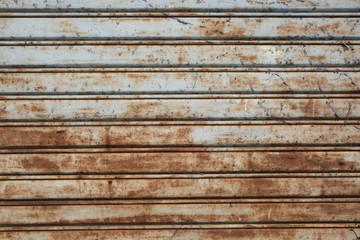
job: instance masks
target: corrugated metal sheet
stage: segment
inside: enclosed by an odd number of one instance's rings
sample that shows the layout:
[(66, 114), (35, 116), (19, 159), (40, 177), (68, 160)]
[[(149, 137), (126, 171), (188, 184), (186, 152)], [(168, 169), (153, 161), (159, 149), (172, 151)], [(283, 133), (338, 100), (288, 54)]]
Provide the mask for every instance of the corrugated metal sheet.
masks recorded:
[(180, 1), (130, 0), (78, 1), (58, 0), (1, 0), (0, 5), (0, 239), (277, 239), (359, 239), (360, 235), (360, 29), (360, 0), (231, 0), (225, 1), (186, 0)]

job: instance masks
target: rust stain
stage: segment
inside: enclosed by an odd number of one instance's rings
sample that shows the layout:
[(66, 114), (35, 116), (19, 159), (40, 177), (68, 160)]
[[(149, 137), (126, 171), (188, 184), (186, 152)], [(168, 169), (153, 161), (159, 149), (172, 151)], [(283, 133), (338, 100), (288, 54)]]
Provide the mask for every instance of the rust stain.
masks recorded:
[(203, 30), (203, 34), (206, 36), (221, 36), (225, 34), (225, 29), (227, 25), (227, 23), (226, 22), (217, 20), (218, 21), (210, 20), (209, 21), (205, 21), (206, 26), (204, 26)]
[(358, 202), (359, 190), (360, 150), (359, 104), (360, 82), (358, 71), (360, 49), (356, 41), (359, 36), (358, 0), (329, 1), (325, 0), (221, 1), (140, 1), (124, 0), (122, 6), (106, 0), (102, 2), (90, 0), (65, 3), (67, 1), (2, 0), (0, 63), (0, 211), (1, 239), (68, 239), (101, 238), (142, 239), (210, 239), (231, 238), (266, 239), (358, 239), (358, 229), (351, 228), (359, 224), (360, 208)]
[(326, 61), (326, 56), (322, 55), (318, 56), (310, 56), (309, 59), (310, 63), (325, 63)]
[[(36, 103), (33, 105), (31, 105), (31, 111), (36, 112), (34, 113), (38, 112), (36, 113), (46, 112), (46, 108), (38, 105)], [(26, 111), (25, 108), (24, 110)]]
[(29, 170), (27, 171), (32, 171), (37, 170), (35, 171), (42, 170), (52, 172), (59, 172), (60, 174), (60, 167), (54, 162), (50, 160), (46, 157), (42, 157), (36, 156), (36, 157), (25, 159), (24, 158), (21, 162), (23, 168)]

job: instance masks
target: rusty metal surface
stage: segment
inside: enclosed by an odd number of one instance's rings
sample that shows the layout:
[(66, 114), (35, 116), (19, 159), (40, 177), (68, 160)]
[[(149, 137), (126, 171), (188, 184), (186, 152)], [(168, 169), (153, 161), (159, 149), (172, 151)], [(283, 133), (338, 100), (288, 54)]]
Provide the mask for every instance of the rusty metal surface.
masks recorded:
[(53, 225), (84, 224), (88, 223), (95, 224), (117, 224), (121, 223), (130, 224), (155, 224), (174, 223), (178, 224), (233, 223), (302, 223), (307, 222), (318, 223), (325, 222), (356, 223), (360, 212), (360, 208), (358, 203), (340, 203), (333, 202), (329, 203), (231, 203), (207, 204), (203, 203), (193, 204), (140, 204), (118, 205), (109, 204), (97, 205), (68, 205), (46, 206), (8, 206), (0, 207), (0, 213), (3, 217), (2, 222), (3, 226), (14, 225), (19, 225), (36, 224), (41, 225), (48, 224)]
[(110, 173), (124, 174), (129, 173), (193, 173), (273, 173), (320, 172), (359, 172), (360, 168), (360, 162), (357, 160), (360, 156), (359, 152), (339, 151), (284, 152), (277, 152), (275, 151), (267, 152), (194, 152), (162, 152), (104, 153), (81, 153), (74, 149), (72, 153), (31, 153), (13, 154), (9, 153), (1, 155), (0, 161), (1, 167), (1, 174), (63, 174), (61, 173), (73, 174), (90, 173), (88, 174), (101, 173), (103, 174)]
[[(340, 195), (344, 197), (355, 197), (360, 195), (360, 180), (358, 176), (354, 177), (338, 178), (334, 177), (328, 178), (277, 178), (265, 176), (264, 178), (229, 178), (225, 179), (213, 178), (191, 179), (121, 179), (111, 178), (107, 179), (71, 180), (24, 180), (0, 181), (0, 190), (3, 194), (2, 199), (6, 200), (75, 199), (132, 199), (143, 198), (147, 199), (164, 198), (200, 198), (205, 196), (208, 198), (254, 198), (267, 196), (268, 198), (291, 197), (331, 197)], [(23, 189), (30, 189), (24, 193)], [(346, 186), (345, 190), (342, 186)]]
[(324, 0), (306, 0), (302, 1), (294, 0), (262, 0), (258, 1), (254, 0), (222, 1), (224, 0), (204, 0), (200, 1), (194, 0), (177, 1), (151, 0), (144, 1), (140, 0), (107, 0), (103, 1), (89, 0), (79, 0), (75, 1), (67, 0), (45, 0), (41, 1), (37, 0), (19, 0), (15, 1), (9, 0), (3, 0), (0, 5), (2, 10), (45, 10), (72, 11), (76, 10), (81, 11), (97, 10), (114, 11), (119, 11), (123, 10), (128, 11), (200, 11), (265, 11), (274, 10), (291, 11), (345, 11), (358, 11), (360, 4), (358, 0), (340, 0), (336, 1)]
[(155, 18), (39, 18), (4, 18), (0, 19), (0, 35), (3, 40), (11, 40), (62, 39), (160, 39), (264, 39), (338, 39), (355, 40), (360, 38), (360, 18), (249, 18), (198, 18), (183, 18), (179, 17), (173, 18), (160, 18)]
[(358, 239), (360, 219), (360, 1), (356, 0), (259, 0), (204, 1), (194, 0), (175, 1), (135, 0), (74, 1), (64, 0), (1, 0), (0, 5), (0, 239), (277, 239)]
[(141, 126), (82, 126), (54, 127), (47, 126), (29, 127), (25, 126), (0, 128), (0, 148), (33, 148), (96, 147), (161, 147), (210, 146), (216, 146), (220, 147), (229, 146), (297, 146), (301, 145), (306, 146), (313, 145), (322, 146), (351, 145), (356, 146), (360, 140), (359, 125), (293, 125), (285, 123), (281, 125), (217, 125), (213, 126), (205, 125), (173, 126), (169, 125)]
[(163, 100), (113, 100), (109, 99), (83, 100), (16, 100), (0, 101), (0, 121), (39, 121), (46, 120), (50, 121), (59, 120), (74, 120), (78, 121), (83, 120), (205, 120), (267, 119), (338, 119), (342, 118), (348, 120), (360, 118), (360, 101), (357, 99), (288, 99), (260, 99), (218, 99), (214, 100), (210, 99), (198, 100), (200, 99), (174, 100), (165, 99)]
[[(192, 229), (192, 230), (180, 228), (180, 229), (172, 228), (174, 229), (158, 230), (109, 230), (75, 231), (60, 231), (56, 232), (52, 231), (24, 232), (25, 231), (0, 233), (0, 239), (13, 239), (13, 238), (41, 240), (64, 239), (74, 239), (78, 240), (87, 239), (109, 239), (114, 240), (120, 238), (126, 240), (137, 239), (141, 240), (143, 239), (166, 240), (171, 239), (175, 240), (188, 239), (229, 239), (233, 240), (238, 239), (240, 235), (242, 239), (268, 239), (270, 238), (274, 240), (289, 239), (305, 239), (303, 238), (315, 239), (319, 236), (324, 240), (332, 240), (353, 239), (357, 236), (353, 232), (346, 228), (338, 228), (334, 229), (330, 228), (304, 229)], [(174, 231), (176, 231), (176, 235), (174, 235)]]
[(106, 67), (214, 67), (259, 67), (266, 66), (270, 67), (285, 66), (312, 67), (310, 66), (323, 67), (341, 66), (354, 67), (360, 67), (360, 62), (359, 58), (360, 52), (360, 46), (349, 43), (346, 45), (341, 44), (331, 45), (257, 45), (128, 45), (124, 45), (64, 46), (0, 46), (0, 65), (2, 68), (9, 67)]
[[(1, 84), (0, 95), (11, 94), (33, 95), (66, 94), (111, 94), (112, 98), (116, 94), (172, 94), (172, 96), (176, 94), (194, 94), (198, 93), (204, 94), (219, 93), (223, 94), (248, 93), (254, 93), (258, 94), (265, 93), (281, 93), (283, 96), (286, 93), (309, 93), (313, 94), (318, 93), (360, 93), (360, 77), (358, 72), (349, 72), (333, 71), (331, 72), (129, 72), (75, 72), (71, 73), (63, 72), (52, 73), (48, 72), (36, 73), (0, 73)], [(102, 81), (106, 81), (106, 84), (101, 84)], [(199, 94), (195, 97), (203, 96)]]

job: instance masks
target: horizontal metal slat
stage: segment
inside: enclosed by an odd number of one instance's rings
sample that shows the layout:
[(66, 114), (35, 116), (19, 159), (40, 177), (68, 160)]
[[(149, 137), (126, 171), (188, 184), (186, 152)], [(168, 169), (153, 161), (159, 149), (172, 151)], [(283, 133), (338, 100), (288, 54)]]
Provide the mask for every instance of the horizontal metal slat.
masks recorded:
[(160, 100), (98, 100), (35, 100), (31, 101), (27, 100), (12, 100), (4, 101), (0, 100), (0, 121), (61, 121), (66, 120), (70, 121), (91, 120), (217, 120), (256, 119), (345, 119), (347, 120), (360, 118), (360, 100), (356, 99), (270, 99), (259, 99), (206, 99), (202, 100), (198, 99), (180, 99), (172, 100), (168, 99)]
[(345, 177), (339, 178), (333, 177), (331, 178), (257, 178), (223, 179), (219, 178), (187, 179), (116, 179), (104, 180), (102, 179), (94, 180), (20, 180), (0, 181), (0, 192), (1, 200), (35, 200), (58, 199), (151, 199), (160, 198), (158, 199), (178, 198), (255, 198), (308, 197), (356, 197), (360, 195), (360, 177)]
[(98, 174), (113, 173), (193, 173), (202, 172), (235, 173), (240, 172), (244, 173), (259, 172), (315, 172), (360, 171), (360, 161), (356, 160), (360, 158), (360, 154), (358, 151), (350, 152), (333, 152), (317, 151), (315, 152), (170, 152), (148, 153), (135, 152), (133, 153), (52, 153), (30, 154), (1, 154), (0, 157), (0, 174), (67, 174), (94, 173)]
[(268, 10), (282, 11), (355, 11), (360, 8), (360, 3), (356, 0), (338, 0), (336, 1), (326, 0), (285, 1), (281, 0), (259, 1), (251, 0), (230, 1), (214, 0), (198, 1), (194, 0), (182, 1), (149, 0), (145, 1), (139, 0), (108, 0), (104, 1), (88, 0), (79, 0), (75, 1), (67, 0), (58, 1), (54, 0), (43, 1), (35, 0), (18, 0), (16, 1), (8, 0), (1, 1), (0, 7), (3, 11), (10, 10), (25, 10), (29, 11), (36, 10), (69, 11), (103, 10), (110, 11), (220, 11), (270, 11)]
[(360, 74), (357, 72), (343, 72), (338, 72), (120, 72), (52, 73), (0, 73), (0, 79), (1, 83), (0, 94), (111, 94), (156, 94), (165, 93), (178, 94), (201, 93), (219, 93), (223, 94), (240, 93), (277, 93), (281, 94), (288, 93), (341, 93), (360, 92)]
[(360, 18), (230, 18), (183, 18), (179, 17), (136, 18), (103, 18), (0, 18), (0, 40), (53, 40), (90, 39), (94, 40), (111, 39), (200, 39), (318, 39), (360, 39)]
[(170, 240), (193, 239), (223, 239), (232, 240), (239, 239), (239, 237), (251, 239), (265, 239), (270, 238), (274, 240), (279, 240), (292, 239), (296, 240), (305, 239), (315, 239), (319, 236), (324, 240), (334, 240), (351, 239), (356, 236), (353, 231), (358, 235), (359, 230), (350, 228), (310, 228), (288, 229), (284, 228), (264, 229), (186, 229), (182, 227), (171, 229), (164, 229), (148, 230), (144, 229), (138, 230), (92, 230), (52, 231), (35, 231), (27, 232), (23, 231), (11, 232), (0, 232), (0, 239), (25, 239), (25, 238), (41, 240), (70, 239), (92, 239), (96, 238), (101, 239), (115, 240), (120, 238), (124, 240), (143, 239)]
[(331, 67), (332, 66), (360, 66), (360, 46), (356, 45), (337, 45), (248, 45), (132, 45), (120, 45), (116, 46), (110, 45), (78, 46), (0, 46), (0, 67), (22, 67), (26, 66), (35, 67), (115, 67), (170, 67), (174, 66), (187, 67), (225, 67), (223, 66), (232, 67), (250, 66), (254, 67), (269, 66), (290, 66), (294, 67), (313, 66)]
[(360, 131), (358, 126), (344, 125), (255, 125), (199, 126), (178, 126), (87, 126), (51, 127), (45, 126), (41, 127), (12, 127), (0, 128), (0, 148), (53, 148), (76, 147), (131, 147), (198, 146), (272, 146), (311, 145), (315, 146), (334, 145), (358, 145), (360, 138)]
[(149, 224), (168, 223), (185, 224), (208, 223), (320, 223), (327, 223), (331, 222), (344, 223), (352, 223), (357, 222), (360, 214), (360, 203), (334, 203), (247, 203), (239, 204), (235, 203), (225, 204), (157, 204), (135, 205), (97, 205), (47, 206), (8, 206), (0, 207), (0, 215), (3, 216), (0, 220), (0, 224), (4, 226), (11, 225), (49, 225), (96, 224)]

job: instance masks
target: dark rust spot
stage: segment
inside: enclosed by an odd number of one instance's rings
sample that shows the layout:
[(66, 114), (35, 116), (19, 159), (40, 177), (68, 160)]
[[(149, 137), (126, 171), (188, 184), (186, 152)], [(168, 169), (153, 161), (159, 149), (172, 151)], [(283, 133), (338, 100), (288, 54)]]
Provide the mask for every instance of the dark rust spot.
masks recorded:
[(26, 170), (31, 171), (37, 171), (39, 170), (47, 172), (52, 172), (50, 173), (56, 172), (60, 172), (60, 167), (54, 162), (45, 157), (41, 157), (37, 156), (36, 157), (25, 159), (21, 161), (22, 165)]

